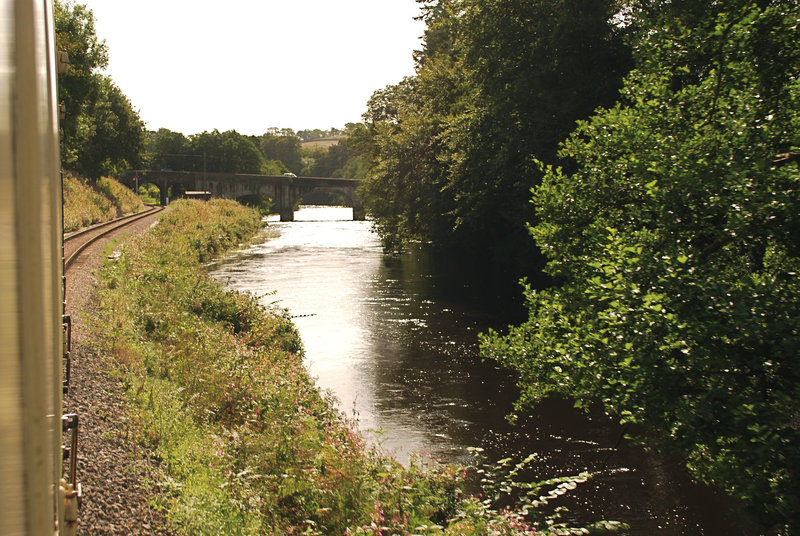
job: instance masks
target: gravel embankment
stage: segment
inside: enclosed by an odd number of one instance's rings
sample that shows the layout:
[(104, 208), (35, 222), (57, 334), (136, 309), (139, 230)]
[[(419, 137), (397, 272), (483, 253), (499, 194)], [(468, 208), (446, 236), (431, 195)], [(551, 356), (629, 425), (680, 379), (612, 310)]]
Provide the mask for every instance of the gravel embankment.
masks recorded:
[(141, 535), (168, 534), (164, 512), (153, 507), (151, 500), (158, 491), (158, 484), (163, 478), (158, 460), (136, 443), (134, 425), (129, 419), (129, 408), (123, 387), (111, 372), (114, 366), (93, 346), (90, 328), (85, 321), (85, 313), (97, 306), (96, 295), (93, 291), (96, 282), (94, 272), (101, 264), (100, 254), (107, 240), (144, 232), (155, 221), (152, 217), (143, 219), (127, 229), (113, 233), (109, 238), (89, 247), (67, 272), (67, 312), (73, 317), (73, 346), (72, 375), (70, 389), (64, 400), (64, 412), (78, 414), (80, 419), (78, 478), (83, 490), (83, 503), (79, 519), (80, 524), (79, 535)]

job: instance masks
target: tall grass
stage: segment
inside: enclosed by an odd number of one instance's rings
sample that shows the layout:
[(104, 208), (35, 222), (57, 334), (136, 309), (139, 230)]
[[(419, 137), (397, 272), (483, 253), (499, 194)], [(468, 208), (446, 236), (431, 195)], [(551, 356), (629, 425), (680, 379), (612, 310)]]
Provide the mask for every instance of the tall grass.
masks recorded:
[(96, 322), (103, 327), (104, 343), (139, 410), (136, 418), (141, 441), (163, 458), (168, 473), (166, 505), (170, 522), (178, 533), (196, 535), (256, 535), (265, 534), (358, 535), (419, 534), (438, 535), (533, 534), (536, 530), (518, 513), (492, 510), (487, 503), (464, 494), (464, 468), (433, 467), (414, 460), (408, 469), (368, 448), (353, 426), (313, 384), (304, 366), (302, 346), (295, 328), (284, 312), (262, 308), (252, 296), (225, 290), (200, 269), (212, 257), (244, 241), (260, 228), (258, 214), (231, 201), (177, 201), (156, 227), (126, 247), (102, 268), (101, 307)]
[(106, 177), (102, 177), (96, 181), (94, 187), (108, 198), (116, 209), (118, 217), (125, 214), (138, 212), (144, 210), (144, 205), (140, 197), (130, 189), (123, 185), (115, 179)]
[(123, 215), (143, 211), (144, 206), (140, 198), (127, 188), (114, 179), (108, 178), (102, 178), (93, 183), (66, 173), (63, 180), (64, 211), (64, 231), (73, 231), (92, 224), (110, 220)]

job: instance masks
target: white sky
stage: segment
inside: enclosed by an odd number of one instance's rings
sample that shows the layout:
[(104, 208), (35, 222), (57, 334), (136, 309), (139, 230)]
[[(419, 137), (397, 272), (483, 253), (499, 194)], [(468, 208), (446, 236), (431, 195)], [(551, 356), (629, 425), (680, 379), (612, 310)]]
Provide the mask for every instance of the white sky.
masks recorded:
[(260, 135), (273, 126), (295, 130), (341, 128), (348, 122), (359, 122), (371, 93), (414, 73), (412, 51), (419, 48), (425, 24), (412, 19), (420, 13), (415, 0), (138, 0), (130, 3), (119, 0), (76, 0), (94, 10), (97, 36), (107, 42), (110, 60), (107, 72), (130, 100), (150, 131), (163, 127), (189, 135), (207, 130), (236, 130), (243, 134)]

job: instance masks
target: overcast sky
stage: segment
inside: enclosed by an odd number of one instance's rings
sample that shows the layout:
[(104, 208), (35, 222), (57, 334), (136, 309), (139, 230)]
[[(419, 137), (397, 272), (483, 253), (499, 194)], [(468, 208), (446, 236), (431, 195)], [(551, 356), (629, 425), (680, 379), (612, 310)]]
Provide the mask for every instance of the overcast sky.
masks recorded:
[(412, 19), (420, 13), (415, 0), (140, 0), (131, 3), (117, 0), (76, 0), (94, 10), (97, 36), (107, 42), (110, 60), (107, 72), (131, 101), (150, 131), (163, 127), (189, 135), (216, 128), (222, 131), (234, 129), (243, 134), (262, 134), (270, 127), (301, 129), (343, 127), (345, 123), (360, 121), (372, 92), (413, 73), (412, 51), (419, 48), (425, 24)]

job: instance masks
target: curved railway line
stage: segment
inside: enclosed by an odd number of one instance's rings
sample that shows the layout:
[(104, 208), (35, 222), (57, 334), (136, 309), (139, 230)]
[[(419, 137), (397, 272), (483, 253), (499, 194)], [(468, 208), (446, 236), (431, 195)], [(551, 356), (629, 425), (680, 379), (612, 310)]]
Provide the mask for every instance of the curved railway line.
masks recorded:
[(64, 235), (64, 256), (65, 260), (64, 267), (65, 271), (68, 270), (80, 254), (84, 250), (93, 243), (113, 232), (128, 226), (137, 221), (143, 218), (154, 215), (165, 209), (161, 206), (157, 206), (143, 212), (126, 216)]
[(125, 534), (132, 536), (143, 536), (163, 532), (151, 529), (165, 526), (166, 522), (162, 515), (151, 507), (149, 500), (157, 487), (148, 483), (157, 479), (157, 462), (132, 455), (138, 450), (127, 438), (125, 392), (114, 375), (110, 373), (107, 358), (98, 348), (92, 336), (92, 314), (94, 299), (95, 272), (102, 264), (101, 251), (109, 241), (141, 234), (156, 221), (166, 207), (160, 206), (63, 235), (64, 297), (64, 355), (62, 363), (63, 409), (72, 420), (64, 426), (64, 442), (69, 458), (64, 459), (65, 480), (76, 488), (80, 510), (72, 516), (77, 532), (67, 532), (58, 536), (74, 536), (87, 532), (99, 535)]

